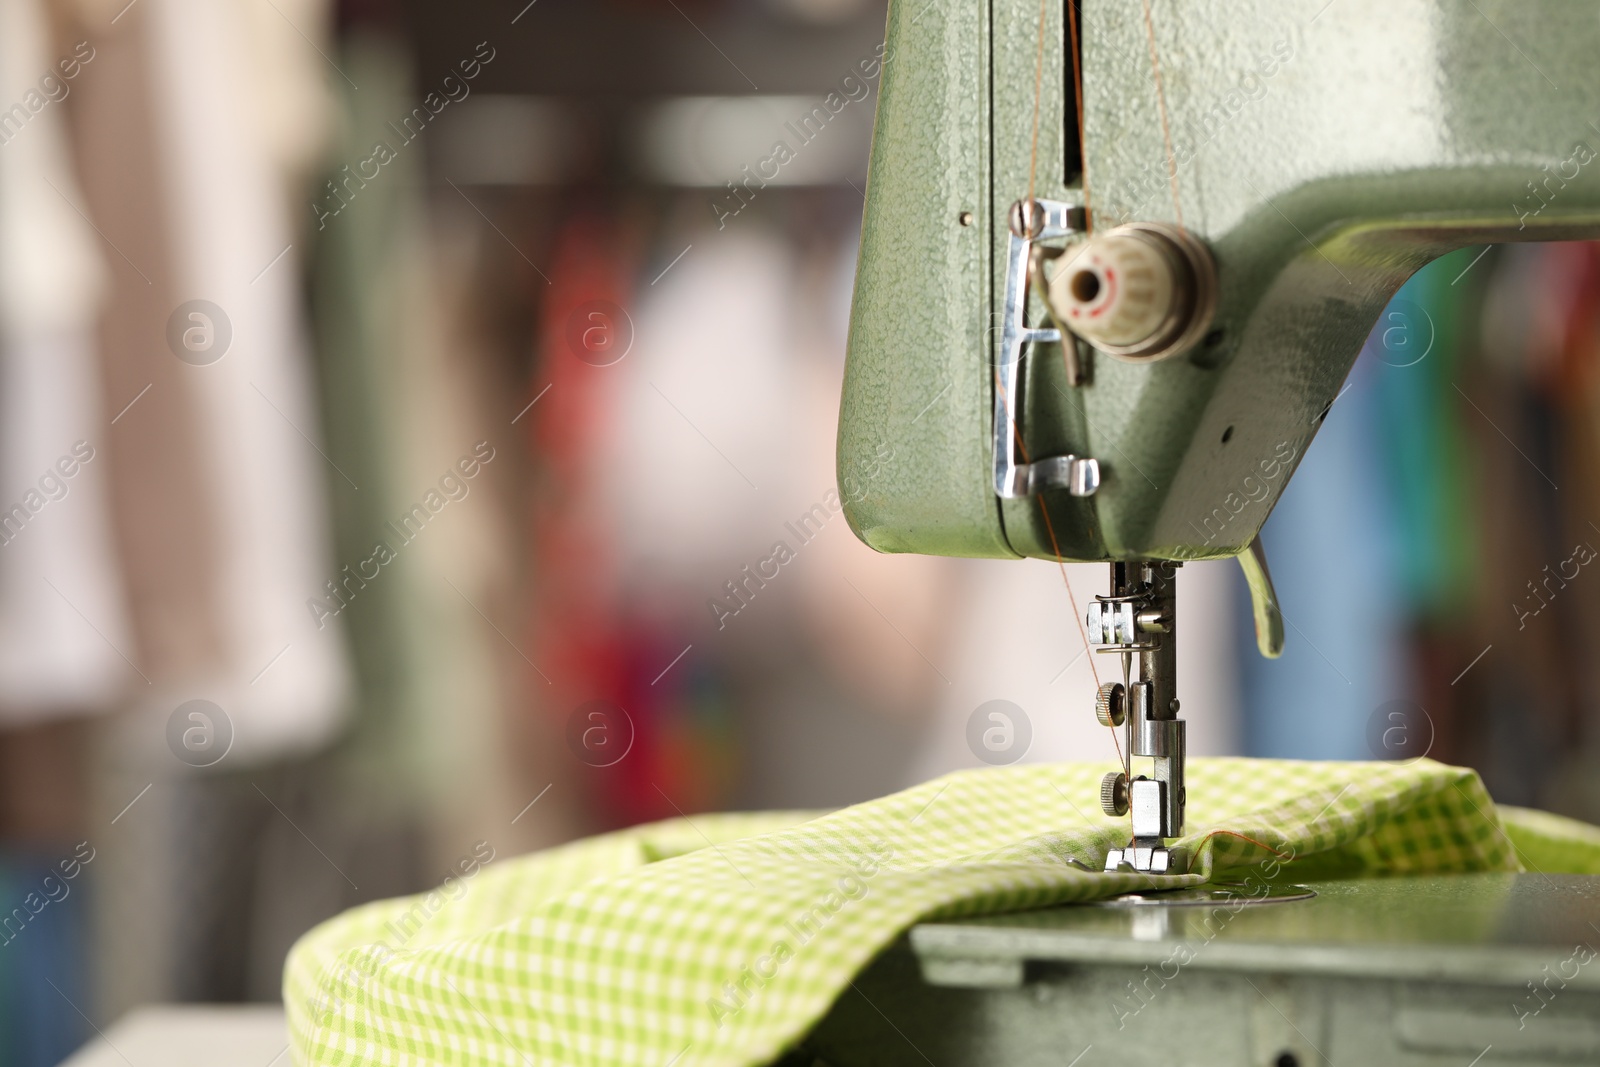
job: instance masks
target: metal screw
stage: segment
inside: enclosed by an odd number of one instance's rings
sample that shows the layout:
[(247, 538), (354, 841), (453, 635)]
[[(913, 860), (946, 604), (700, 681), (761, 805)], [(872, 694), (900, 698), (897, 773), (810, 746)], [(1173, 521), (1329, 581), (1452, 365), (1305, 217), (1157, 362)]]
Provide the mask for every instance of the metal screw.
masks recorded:
[(1127, 776), (1121, 772), (1108, 772), (1102, 779), (1100, 792), (1101, 808), (1107, 816), (1118, 817), (1126, 815), (1129, 810), (1129, 790)]
[(1013, 235), (1029, 239), (1036, 238), (1043, 231), (1045, 219), (1044, 213), (1037, 200), (1019, 200), (1012, 205), (1009, 214), (1009, 228)]
[(1126, 689), (1121, 682), (1106, 682), (1098, 688), (1096, 700), (1096, 716), (1101, 725), (1109, 727), (1120, 727), (1126, 720)]

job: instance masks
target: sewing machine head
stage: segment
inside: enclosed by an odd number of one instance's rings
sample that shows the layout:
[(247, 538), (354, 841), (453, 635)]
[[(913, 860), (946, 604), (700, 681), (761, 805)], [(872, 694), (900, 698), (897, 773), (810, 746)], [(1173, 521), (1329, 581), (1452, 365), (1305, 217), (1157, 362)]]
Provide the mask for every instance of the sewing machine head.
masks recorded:
[(871, 461), (886, 468), (845, 511), (856, 534), (878, 551), (1113, 562), (1112, 592), (1088, 610), (1090, 640), (1139, 664), (1138, 680), (1100, 696), (1102, 720), (1122, 725), (1136, 754), (1155, 757), (1158, 788), (1107, 779), (1107, 811), (1133, 810), (1135, 846), (1156, 848), (1182, 830), (1182, 731), (1171, 674), (1175, 629), (1170, 562), (1239, 556), (1251, 580), (1262, 652), (1275, 654), (1283, 636), (1256, 536), (1329, 409), (1384, 304), (1415, 270), (1445, 252), (1479, 243), (1600, 237), (1600, 184), (1589, 167), (1600, 139), (1600, 73), (1593, 64), (1594, 8), (1555, 0), (1449, 0), (1401, 5), (1371, 0), (1144, 4), (1137, 0), (997, 0), (984, 4), (891, 3), (841, 416), (838, 463), (842, 484)]

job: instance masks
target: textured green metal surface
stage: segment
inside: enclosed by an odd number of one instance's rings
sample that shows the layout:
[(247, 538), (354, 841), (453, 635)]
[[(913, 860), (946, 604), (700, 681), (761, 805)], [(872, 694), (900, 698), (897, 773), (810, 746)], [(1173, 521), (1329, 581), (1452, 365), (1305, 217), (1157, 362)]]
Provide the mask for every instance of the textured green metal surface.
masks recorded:
[[(941, 1067), (1063, 1067), (1074, 1062), (1197, 1067), (1275, 1066), (1286, 1052), (1293, 1062), (1467, 1067), (1494, 1045), (1484, 1063), (1600, 1063), (1600, 933), (1600, 878), (1523, 874), (1317, 882), (1314, 901), (1244, 906), (1235, 913), (1190, 907), (1115, 909), (1079, 905), (983, 919), (923, 924), (869, 967), (806, 1041), (803, 1051), (834, 1067), (937, 1064)], [(964, 960), (970, 967), (966, 989), (928, 983), (926, 969)]]
[[(980, 362), (992, 299), (989, 254), (993, 236), (989, 206), (988, 4), (967, 2), (900, 3), (890, 4), (887, 37), (849, 342), (850, 351), (861, 355), (847, 361), (838, 446), (839, 483), (863, 481), (864, 496), (847, 504), (846, 514), (857, 535), (878, 550), (973, 556), (1012, 556), (998, 526), (998, 504), (989, 486), (988, 391)], [(884, 473), (866, 482), (857, 473), (880, 459), (892, 447)]]
[[(1036, 346), (1030, 358), (1023, 418), (1029, 454), (1088, 454), (1102, 461), (1106, 483), (1089, 503), (1049, 492), (1054, 529), (1066, 558), (1212, 558), (1240, 553), (1270, 513), (1388, 297), (1422, 264), (1457, 247), (1490, 242), (1600, 236), (1600, 166), (1589, 160), (1600, 141), (1600, 71), (1593, 54), (1600, 27), (1596, 4), (1569, 0), (1228, 0), (1152, 0), (1185, 224), (1213, 249), (1221, 288), (1216, 341), (1156, 365), (1138, 366), (1095, 355), (1089, 386), (1067, 387), (1057, 346)], [(1038, 7), (1032, 0), (894, 0), (877, 129), (840, 429), (840, 473), (847, 473), (885, 443), (895, 449), (895, 471), (846, 512), (858, 534), (879, 550), (969, 555), (1053, 554), (1036, 501), (997, 502), (990, 488), (989, 363), (983, 330), (1002, 286), (1006, 207), (1029, 188)], [(1176, 221), (1140, 0), (1084, 0), (1083, 48), (1089, 193), (1098, 225), (1136, 219)], [(1048, 0), (1036, 196), (1076, 199), (1063, 182), (1068, 62), (1061, 0)], [(959, 227), (959, 211), (973, 210), (975, 226)]]

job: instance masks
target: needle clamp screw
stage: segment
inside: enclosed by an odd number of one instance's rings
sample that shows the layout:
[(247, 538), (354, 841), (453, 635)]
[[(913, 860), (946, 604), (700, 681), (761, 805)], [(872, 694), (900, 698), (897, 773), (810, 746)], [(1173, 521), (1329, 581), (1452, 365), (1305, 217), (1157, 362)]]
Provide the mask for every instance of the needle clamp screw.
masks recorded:
[(1126, 720), (1127, 694), (1124, 685), (1119, 682), (1106, 682), (1098, 688), (1096, 700), (1096, 716), (1101, 725), (1108, 727), (1121, 727)]
[(1112, 818), (1127, 815), (1130, 806), (1128, 780), (1123, 772), (1108, 772), (1102, 779), (1100, 793), (1101, 806), (1104, 813)]

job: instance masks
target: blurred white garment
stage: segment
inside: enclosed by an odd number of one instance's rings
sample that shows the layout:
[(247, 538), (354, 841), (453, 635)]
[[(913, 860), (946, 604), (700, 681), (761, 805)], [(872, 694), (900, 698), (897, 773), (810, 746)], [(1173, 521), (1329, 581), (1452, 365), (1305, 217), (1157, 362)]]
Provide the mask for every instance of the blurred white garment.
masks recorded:
[[(838, 411), (854, 246), (850, 237), (810, 267), (781, 236), (753, 219), (739, 232), (699, 231), (680, 261), (656, 285), (644, 286), (634, 314), (637, 341), (626, 360), (595, 372), (615, 375), (615, 432), (601, 435), (607, 449), (595, 457), (595, 476), (631, 589), (682, 605), (706, 627), (706, 639), (730, 643), (754, 638), (757, 626), (792, 619), (801, 622), (822, 662), (888, 714), (926, 715), (926, 694), (940, 679), (922, 656), (938, 646), (945, 628), (943, 562), (920, 556), (885, 559), (856, 541), (839, 509), (835, 455)], [(758, 568), (780, 542), (795, 554), (734, 617), (718, 618), (709, 602), (738, 605), (726, 583), (743, 582), (747, 597), (755, 587), (745, 568)]]
[[(804, 474), (795, 470), (790, 444), (800, 413), (793, 403), (796, 355), (792, 290), (796, 268), (790, 248), (766, 232), (751, 226), (746, 233), (699, 233), (681, 260), (653, 286), (644, 286), (633, 314), (636, 341), (627, 357), (594, 373), (610, 375), (616, 395), (606, 453), (595, 455), (596, 481), (619, 538), (618, 549), (637, 579), (648, 585), (672, 584), (709, 598), (784, 532), (784, 501)], [(820, 479), (798, 493), (818, 497), (833, 483), (829, 475), (819, 471)], [(629, 478), (607, 475), (629, 470)]]
[[(299, 231), (286, 214), (287, 167), (302, 165), (304, 152), (289, 147), (284, 132), (302, 120), (309, 129), (325, 128), (325, 98), (307, 94), (305, 66), (286, 49), (262, 47), (256, 28), (273, 14), (246, 15), (246, 5), (197, 0), (147, 0), (158, 131), (164, 157), (167, 213), (173, 224), (172, 265), (182, 299), (209, 301), (220, 307), (231, 325), (232, 345), (216, 363), (185, 368), (196, 399), (207, 481), (218, 523), (224, 658), (214, 677), (194, 680), (206, 696), (226, 708), (235, 729), (234, 757), (249, 761), (312, 748), (330, 738), (344, 718), (350, 685), (342, 626), (319, 627), (305, 605), (337, 571), (329, 551), (325, 479), (343, 479), (321, 454), (309, 354), (300, 300)], [(287, 4), (305, 34), (324, 30), (324, 4)], [(170, 710), (170, 693), (153, 702)]]
[(0, 151), (0, 726), (108, 709), (132, 673), (121, 651), (131, 646), (108, 523), (104, 456), (98, 450), (107, 428), (92, 347), (93, 324), (104, 285), (96, 235), (74, 205), (83, 202), (68, 166), (62, 102), (72, 83), (60, 77), (38, 0), (0, 0), (0, 105), (5, 123)]

